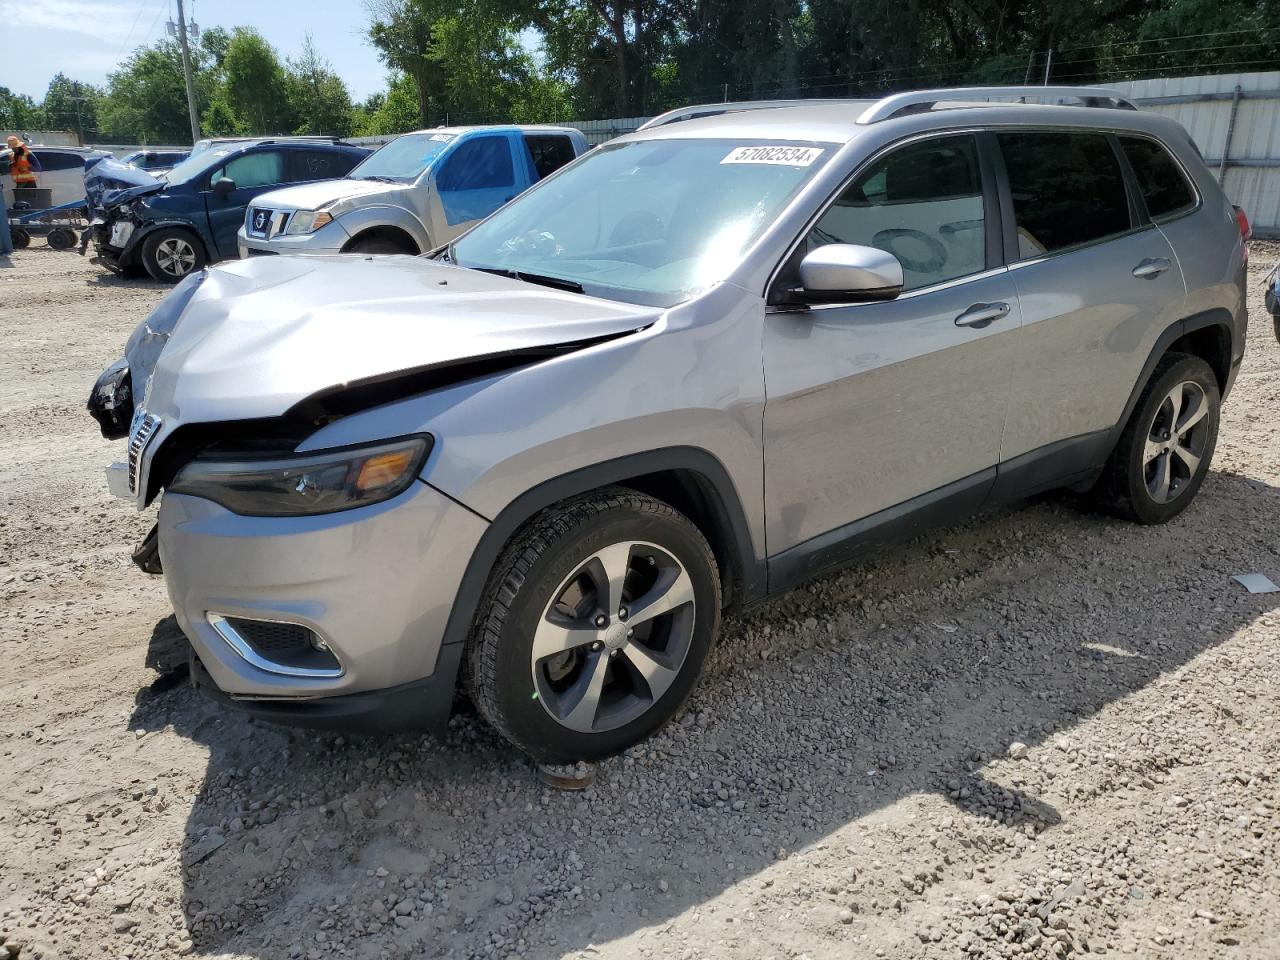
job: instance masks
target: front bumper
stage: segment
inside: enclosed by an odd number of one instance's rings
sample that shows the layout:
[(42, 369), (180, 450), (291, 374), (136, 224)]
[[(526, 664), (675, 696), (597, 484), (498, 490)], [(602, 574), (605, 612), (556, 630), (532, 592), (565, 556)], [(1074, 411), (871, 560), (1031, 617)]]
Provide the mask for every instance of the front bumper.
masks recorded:
[[(419, 480), (403, 493), (385, 503), (317, 517), (244, 517), (202, 498), (165, 493), (159, 514), (159, 547), (165, 578), (178, 623), (191, 642), (201, 673), (220, 697), (273, 719), (312, 723), (325, 716), (337, 722), (352, 713), (350, 696), (362, 695), (361, 716), (394, 726), (425, 725), (442, 709), (447, 718), (458, 651), (442, 649), (442, 639), (463, 572), (487, 524), (484, 520)], [(300, 676), (242, 655), (214, 628), (218, 616), (301, 625), (323, 640), (342, 667), (337, 676)], [(443, 703), (419, 697), (421, 716), (378, 717), (378, 703), (394, 697), (394, 689), (412, 684), (445, 698)]]
[(341, 219), (336, 219), (313, 233), (295, 235), (279, 234), (269, 238), (250, 235), (242, 224), (237, 234), (237, 245), (239, 257), (243, 259), (256, 254), (286, 254), (331, 255), (339, 254), (350, 239), (350, 235), (341, 223)]

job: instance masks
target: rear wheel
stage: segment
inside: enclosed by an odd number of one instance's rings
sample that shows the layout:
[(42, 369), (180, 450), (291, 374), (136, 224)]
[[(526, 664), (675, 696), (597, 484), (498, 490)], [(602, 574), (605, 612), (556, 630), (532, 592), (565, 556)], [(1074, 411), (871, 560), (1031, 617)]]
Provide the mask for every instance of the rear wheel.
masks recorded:
[(564, 503), (543, 513), (509, 544), (495, 567), (468, 647), (467, 676), (472, 698), (483, 715), (506, 739), (541, 762), (559, 763), (606, 758), (649, 736), (674, 716), (690, 695), (718, 630), (721, 595), (715, 557), (696, 526), (669, 505), (630, 490), (611, 488)]
[(196, 236), (189, 231), (178, 228), (169, 228), (156, 231), (143, 241), (141, 256), (142, 265), (153, 279), (165, 283), (176, 283), (191, 273), (203, 268), (207, 261), (203, 246)]
[(1144, 524), (1163, 523), (1182, 513), (1194, 498), (1208, 470), (1216, 444), (1220, 412), (1220, 396), (1215, 374), (1202, 358), (1175, 353), (1165, 358), (1154, 372), (1135, 409), (1108, 464), (1098, 492), (1105, 505), (1128, 518)]

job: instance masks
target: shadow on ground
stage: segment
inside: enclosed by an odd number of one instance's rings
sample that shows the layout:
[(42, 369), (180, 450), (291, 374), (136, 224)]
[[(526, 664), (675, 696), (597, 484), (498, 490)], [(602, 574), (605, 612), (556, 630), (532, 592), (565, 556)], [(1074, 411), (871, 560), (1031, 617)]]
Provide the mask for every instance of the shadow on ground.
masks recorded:
[(365, 741), (261, 726), (208, 705), (185, 686), (185, 642), (171, 618), (157, 625), (147, 654), (161, 678), (139, 693), (132, 726), (154, 730), (169, 725), (210, 748), (209, 771), (186, 828), (184, 902), (199, 954), (386, 956), (493, 955), (558, 956), (659, 924), (700, 905), (787, 855), (912, 794), (934, 792), (997, 826), (1008, 851), (1059, 822), (1061, 814), (1040, 797), (999, 786), (983, 778), (984, 763), (1018, 740), (1034, 746), (1194, 658), (1280, 604), (1280, 594), (1251, 596), (1229, 581), (1230, 574), (1276, 566), (1269, 539), (1280, 517), (1280, 491), (1242, 477), (1214, 473), (1190, 514), (1165, 528), (1142, 528), (1078, 512), (1053, 500), (927, 537), (728, 622), (714, 668), (682, 719), (626, 758), (605, 763), (596, 786), (581, 794), (551, 793), (538, 784), (527, 765), (472, 716), (456, 717), (446, 743), (413, 736)]

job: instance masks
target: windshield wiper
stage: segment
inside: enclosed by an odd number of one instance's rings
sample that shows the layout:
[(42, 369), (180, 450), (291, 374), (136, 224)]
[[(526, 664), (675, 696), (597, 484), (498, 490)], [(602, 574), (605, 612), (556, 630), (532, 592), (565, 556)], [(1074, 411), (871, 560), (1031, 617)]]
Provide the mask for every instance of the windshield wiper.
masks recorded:
[(584, 293), (584, 287), (576, 281), (551, 276), (500, 268), (476, 267), (479, 271), (524, 281), (570, 292), (579, 293)]

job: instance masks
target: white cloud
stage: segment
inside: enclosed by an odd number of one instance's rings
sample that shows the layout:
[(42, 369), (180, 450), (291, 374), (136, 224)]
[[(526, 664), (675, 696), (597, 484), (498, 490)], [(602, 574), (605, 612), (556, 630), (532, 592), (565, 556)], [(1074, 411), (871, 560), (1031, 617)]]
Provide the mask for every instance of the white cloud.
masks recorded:
[[(149, 22), (154, 15), (154, 9), (139, 11), (138, 5), (104, 0), (0, 0), (0, 20), (9, 28), (24, 27), (43, 30), (54, 30), (91, 36), (107, 43), (121, 44), (129, 37), (131, 28), (137, 20), (144, 19)], [(147, 23), (138, 23), (138, 28), (145, 31)]]

